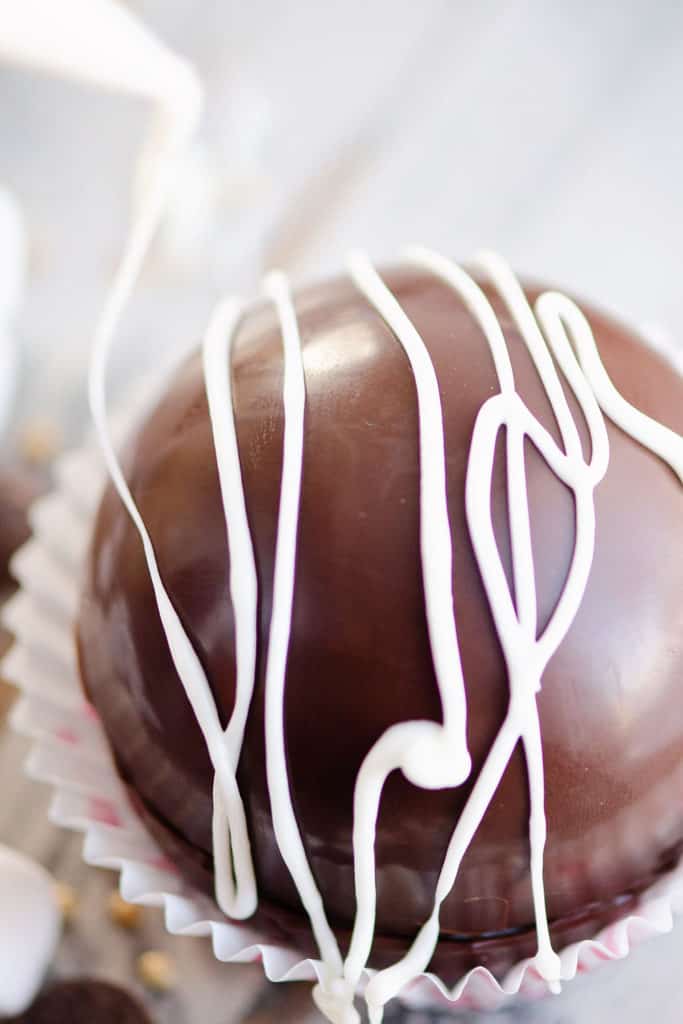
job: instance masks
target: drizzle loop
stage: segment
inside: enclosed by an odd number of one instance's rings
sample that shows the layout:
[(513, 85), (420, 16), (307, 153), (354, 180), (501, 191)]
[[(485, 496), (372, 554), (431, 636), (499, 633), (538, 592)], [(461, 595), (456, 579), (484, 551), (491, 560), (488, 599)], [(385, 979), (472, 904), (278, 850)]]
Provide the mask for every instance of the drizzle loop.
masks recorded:
[[(546, 665), (563, 640), (580, 604), (592, 563), (595, 533), (594, 490), (607, 470), (609, 453), (604, 414), (669, 464), (683, 481), (683, 438), (634, 409), (617, 393), (604, 369), (587, 320), (573, 301), (552, 291), (541, 295), (532, 310), (517, 279), (499, 257), (483, 253), (475, 267), (491, 282), (515, 323), (543, 384), (559, 429), (561, 446), (532, 414), (515, 389), (513, 369), (500, 322), (484, 290), (459, 266), (428, 250), (408, 250), (406, 261), (434, 275), (458, 295), (481, 328), (493, 360), (500, 390), (484, 403), (476, 419), (469, 456), (465, 492), (468, 529), (507, 666), (510, 690), (508, 712), (452, 834), (437, 883), (433, 909), (405, 957), (375, 975), (367, 969), (375, 930), (375, 831), (383, 788), (389, 774), (399, 768), (415, 785), (428, 789), (456, 787), (469, 776), (465, 691), (453, 604), (453, 563), (446, 494), (445, 443), (438, 383), (427, 348), (407, 315), (364, 255), (353, 254), (348, 265), (355, 284), (389, 325), (411, 364), (418, 400), (420, 472), (420, 549), (428, 630), (444, 721), (413, 721), (390, 727), (365, 757), (355, 786), (353, 844), (357, 912), (349, 952), (343, 960), (306, 855), (295, 815), (287, 771), (284, 729), (286, 668), (292, 617), (304, 438), (305, 384), (298, 323), (285, 276), (273, 273), (264, 282), (264, 294), (275, 306), (281, 323), (284, 354), (284, 444), (273, 587), (273, 605), (266, 662), (265, 714), (267, 777), (276, 840), (309, 917), (322, 959), (315, 999), (333, 1024), (357, 1024), (354, 995), (365, 971), (370, 975), (365, 994), (372, 1024), (381, 1022), (385, 1003), (428, 967), (438, 940), (440, 908), (455, 884), (460, 864), (495, 793), (516, 745), (521, 742), (528, 769), (532, 887), (538, 939), (537, 969), (553, 989), (559, 988), (560, 962), (551, 945), (545, 904), (543, 858), (546, 835), (542, 746), (536, 699)], [(215, 771), (213, 835), (217, 901), (227, 915), (242, 918), (254, 912), (257, 897), (246, 819), (236, 775), (254, 684), (257, 643), (257, 581), (235, 430), (230, 369), (231, 350), (245, 308), (238, 300), (227, 300), (213, 313), (203, 344), (203, 364), (226, 526), (237, 660), (235, 705), (227, 729), (222, 731), (207, 678), (162, 583), (150, 538), (113, 452), (104, 405), (104, 380), (110, 333), (94, 354), (90, 384), (93, 413), (113, 481), (140, 534), (161, 619), (174, 664), (202, 730)], [(575, 546), (564, 588), (546, 627), (539, 633), (524, 453), (527, 438), (575, 498)], [(500, 431), (504, 429), (513, 586), (508, 586), (492, 524), (491, 491), (495, 447)], [(591, 450), (586, 458), (557, 367), (577, 401), (588, 428)]]

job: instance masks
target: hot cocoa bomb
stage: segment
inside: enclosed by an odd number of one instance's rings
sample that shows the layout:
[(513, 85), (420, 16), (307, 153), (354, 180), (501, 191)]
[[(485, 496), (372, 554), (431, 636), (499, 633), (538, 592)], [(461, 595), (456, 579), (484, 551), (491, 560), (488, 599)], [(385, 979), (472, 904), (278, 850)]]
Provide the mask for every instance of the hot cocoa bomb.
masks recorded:
[[(390, 727), (409, 721), (442, 721), (427, 619), (421, 549), (419, 415), (415, 376), (394, 331), (349, 276), (295, 294), (305, 379), (303, 456), (292, 612), (283, 713), (288, 783), (306, 857), (340, 948), (347, 949), (356, 910), (352, 832), (355, 783), (367, 753)], [(557, 950), (631, 910), (643, 890), (676, 862), (683, 840), (682, 764), (683, 760), (683, 487), (670, 465), (605, 416), (610, 462), (595, 490), (595, 549), (579, 608), (543, 674), (537, 701), (543, 748), (547, 834), (544, 864), (545, 897), (551, 936)], [(506, 715), (510, 694), (508, 671), (466, 519), (466, 476), (475, 420), (500, 384), (480, 325), (459, 294), (424, 269), (399, 266), (380, 275), (424, 342), (436, 375), (443, 417), (448, 522), (452, 543), (452, 594), (467, 708), (467, 740), (473, 768), (463, 784), (427, 790), (394, 770), (382, 792), (375, 837), (376, 921), (370, 964), (381, 968), (403, 956), (429, 914), (447, 846)], [(117, 492), (109, 485), (101, 501), (88, 558), (77, 630), (83, 686), (97, 710), (131, 799), (158, 843), (191, 884), (213, 895), (212, 812), (213, 770), (200, 729), (169, 653), (139, 535)], [(205, 671), (222, 725), (228, 725), (235, 701), (235, 624), (229, 586), (230, 555), (200, 351), (184, 362), (121, 456), (127, 482), (149, 532), (165, 587)], [(259, 904), (249, 925), (272, 941), (315, 955), (309, 920), (276, 839), (266, 773), (264, 701), (284, 439), (282, 330), (272, 302), (249, 309), (237, 328), (230, 365), (235, 429), (258, 584), (255, 684), (236, 776), (244, 802)], [(441, 908), (438, 943), (430, 967), (450, 983), (475, 964), (486, 964), (498, 975), (537, 948), (531, 883), (527, 765), (518, 742)], [(569, 574), (577, 535), (575, 497), (527, 438), (524, 455), (539, 635), (553, 615)], [(606, 371), (625, 400), (678, 434), (683, 433), (683, 380), (624, 324), (582, 303)], [(494, 310), (508, 349), (518, 395), (559, 447), (563, 441), (545, 389), (509, 307), (489, 280), (473, 274)], [(490, 498), (498, 557), (514, 593), (504, 430), (496, 443)], [(590, 433), (573, 391), (562, 377), (562, 388), (588, 459)], [(543, 289), (526, 282), (523, 289), (532, 304)]]

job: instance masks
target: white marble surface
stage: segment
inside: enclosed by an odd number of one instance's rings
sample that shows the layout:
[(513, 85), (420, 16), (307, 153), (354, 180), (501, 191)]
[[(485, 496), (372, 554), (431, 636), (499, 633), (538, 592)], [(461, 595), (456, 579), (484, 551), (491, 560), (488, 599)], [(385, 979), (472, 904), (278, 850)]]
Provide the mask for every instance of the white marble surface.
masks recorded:
[[(522, 270), (556, 281), (644, 323), (661, 325), (683, 338), (680, 240), (683, 233), (683, 121), (683, 4), (634, 0), (564, 3), (443, 0), (378, 0), (330, 5), (304, 0), (279, 5), (272, 0), (141, 0), (130, 5), (200, 67), (209, 88), (201, 145), (188, 165), (185, 180), (196, 198), (179, 203), (152, 257), (126, 322), (118, 369), (119, 381), (168, 349), (195, 341), (219, 292), (252, 285), (262, 270), (276, 263), (292, 270), (298, 280), (338, 267), (347, 248), (359, 244), (388, 259), (404, 241), (420, 240), (462, 257), (481, 245), (498, 247)], [(30, 242), (30, 288), (19, 318), (26, 370), (15, 423), (38, 412), (58, 420), (67, 437), (77, 438), (84, 425), (83, 374), (91, 332), (125, 229), (129, 174), (147, 115), (140, 105), (68, 84), (0, 69), (0, 181), (11, 188), (24, 207)], [(509, 1011), (513, 1019), (545, 1024), (640, 1024), (649, 1013), (665, 1024), (681, 1020), (683, 932), (638, 951), (626, 967), (609, 967), (534, 1010)], [(0, 835), (55, 864), (97, 901), (111, 881), (79, 866), (77, 843), (50, 831), (34, 786), (16, 782), (17, 742), (6, 738), (0, 757), (3, 762)], [(181, 992), (155, 1006), (160, 1024), (199, 1020), (207, 1024), (268, 1018), (244, 1015), (254, 999), (253, 972), (213, 965), (199, 942), (184, 944)], [(98, 950), (101, 932), (83, 924), (86, 934), (63, 945), (57, 970), (68, 972), (87, 957), (119, 978), (130, 974), (130, 949), (117, 938)], [(236, 1003), (230, 1011), (215, 999), (220, 990)], [(165, 942), (157, 923), (144, 941)], [(278, 1012), (303, 1021), (303, 1009)], [(28, 799), (32, 814), (16, 816)]]

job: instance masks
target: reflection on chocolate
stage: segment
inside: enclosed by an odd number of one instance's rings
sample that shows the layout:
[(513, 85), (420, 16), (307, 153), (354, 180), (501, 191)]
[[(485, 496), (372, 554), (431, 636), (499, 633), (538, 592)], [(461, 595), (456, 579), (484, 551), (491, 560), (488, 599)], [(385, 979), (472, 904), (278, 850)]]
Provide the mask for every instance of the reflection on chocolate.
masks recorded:
[[(386, 325), (347, 278), (311, 289), (296, 297), (306, 376), (305, 448), (292, 630), (287, 673), (285, 732), (293, 800), (307, 855), (331, 921), (345, 943), (356, 912), (351, 838), (353, 787), (364, 756), (390, 725), (407, 720), (441, 718), (426, 626), (419, 552), (419, 474), (415, 382), (404, 354)], [(634, 895), (672, 862), (683, 839), (683, 809), (680, 802), (683, 743), (682, 560), (683, 488), (666, 465), (608, 421), (611, 464), (596, 492), (596, 553), (581, 609), (545, 673), (538, 701), (543, 735), (548, 833), (545, 866), (546, 897), (556, 946), (589, 934), (630, 905)], [(459, 789), (425, 791), (395, 772), (384, 790), (377, 832), (377, 935), (372, 964), (394, 961), (431, 911), (436, 879), (450, 835), (503, 719), (509, 697), (506, 671), (465, 522), (465, 471), (475, 417), (496, 386), (492, 360), (479, 328), (452, 291), (422, 271), (388, 272), (387, 281), (428, 346), (439, 381), (445, 424), (449, 515), (454, 548), (454, 597), (467, 696), (472, 778)], [(211, 767), (200, 731), (170, 661), (138, 535), (110, 487), (97, 519), (78, 625), (83, 682), (102, 718), (120, 769), (145, 819), (169, 855), (193, 881), (211, 893)], [(223, 725), (234, 701), (234, 630), (228, 587), (229, 559), (200, 355), (186, 363), (126, 453), (127, 478), (151, 535), (164, 582), (209, 678)], [(259, 641), (256, 688), (237, 777), (246, 805), (260, 898), (258, 920), (273, 938), (312, 952), (307, 920), (274, 838), (265, 774), (263, 701), (283, 439), (281, 337), (273, 311), (266, 307), (250, 315), (238, 336), (233, 365), (237, 434), (259, 582)], [(528, 790), (524, 760), (517, 750), (465, 858), (454, 888), (441, 909), (441, 939), (433, 965), (445, 979), (478, 962), (498, 971), (535, 950), (529, 867)], [(627, 329), (600, 313), (587, 311), (605, 366), (624, 397), (675, 431), (683, 432), (683, 382)], [(574, 544), (574, 499), (529, 444), (526, 458), (540, 626), (548, 619), (562, 590)], [(520, 395), (554, 438), (560, 439), (544, 390), (503, 304), (488, 291), (506, 335)], [(510, 576), (503, 451), (495, 464), (492, 499), (498, 546)], [(586, 446), (588, 433), (570, 397)]]

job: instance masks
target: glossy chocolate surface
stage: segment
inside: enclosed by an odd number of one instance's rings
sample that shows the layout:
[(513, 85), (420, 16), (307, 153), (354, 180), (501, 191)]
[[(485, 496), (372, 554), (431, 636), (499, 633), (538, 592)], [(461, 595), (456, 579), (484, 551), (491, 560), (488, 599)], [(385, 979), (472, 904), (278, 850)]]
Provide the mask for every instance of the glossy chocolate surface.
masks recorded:
[[(345, 933), (355, 911), (351, 840), (353, 786), (363, 757), (388, 726), (405, 719), (441, 717), (425, 622), (419, 553), (417, 411), (414, 381), (406, 357), (387, 327), (346, 278), (306, 290), (297, 297), (307, 388), (304, 464), (295, 599), (287, 678), (285, 725), (291, 789), (306, 850), (331, 920)], [(611, 466), (596, 493), (597, 533), (593, 567), (580, 612), (545, 674), (539, 699), (545, 761), (548, 834), (545, 875), (549, 917), (583, 922), (584, 934), (614, 913), (614, 900), (639, 889), (665, 866), (683, 838), (681, 779), (683, 755), (683, 488), (669, 468), (608, 422)], [(138, 535), (110, 488), (99, 511), (83, 595), (78, 635), (84, 684), (102, 718), (122, 774), (172, 858), (203, 888), (211, 887), (211, 768), (198, 727), (170, 661)], [(130, 488), (150, 530), (165, 583), (206, 670), (223, 720), (227, 723), (234, 696), (234, 635), (228, 588), (229, 557), (199, 355), (189, 359), (126, 452)], [(505, 669), (466, 528), (463, 486), (471, 433), (479, 407), (497, 388), (489, 350), (476, 324), (451, 291), (423, 273), (394, 270), (385, 276), (430, 349), (440, 385), (446, 434), (449, 507), (454, 549), (454, 596), (468, 701), (468, 735), (475, 776), (502, 722), (508, 693)], [(283, 429), (281, 339), (273, 311), (265, 308), (251, 314), (240, 331), (233, 360), (237, 432), (260, 586), (257, 685), (239, 769), (263, 911), (292, 934), (307, 931), (298, 898), (274, 841), (265, 776), (263, 725), (263, 672), (270, 613)], [(475, 949), (483, 939), (505, 947), (512, 933), (533, 929), (529, 872), (527, 783), (523, 757), (517, 751), (464, 861), (454, 889), (443, 907), (441, 948)], [(402, 949), (431, 910), (435, 880), (451, 832), (471, 787), (427, 793), (397, 774), (388, 779), (377, 832), (378, 932), (392, 948)], [(586, 307), (606, 367), (624, 398), (683, 434), (683, 381), (623, 326)], [(562, 589), (574, 543), (573, 499), (529, 445), (527, 468), (540, 623), (548, 617)], [(510, 347), (519, 393), (555, 437), (558, 433), (541, 384), (506, 311), (494, 299)], [(492, 493), (498, 543), (509, 573), (504, 461), (499, 451)]]

